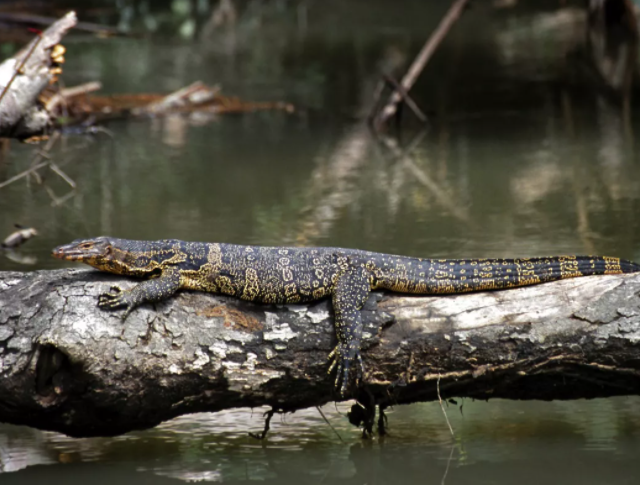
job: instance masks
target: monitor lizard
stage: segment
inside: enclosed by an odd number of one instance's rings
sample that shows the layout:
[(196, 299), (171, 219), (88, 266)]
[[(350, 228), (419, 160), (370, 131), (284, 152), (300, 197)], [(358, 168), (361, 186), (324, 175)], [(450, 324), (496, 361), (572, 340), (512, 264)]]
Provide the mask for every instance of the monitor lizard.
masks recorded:
[(117, 286), (99, 296), (98, 306), (103, 309), (125, 308), (122, 319), (126, 319), (133, 309), (146, 302), (157, 302), (168, 298), (177, 291), (183, 289), (225, 294), (250, 301), (271, 304), (303, 303), (326, 298), (332, 299), (338, 343), (330, 355), (329, 373), (337, 367), (336, 384), (342, 394), (346, 393), (352, 362), (358, 363), (357, 380), (362, 377), (363, 367), (360, 351), (363, 327), (360, 311), (372, 290), (388, 290), (394, 292), (427, 295), (506, 289), (580, 276), (627, 273), (640, 271), (640, 265), (619, 258), (588, 256), (561, 256), (513, 259), (426, 259), (392, 255), (353, 249), (325, 247), (267, 247), (218, 243), (187, 242), (178, 240), (141, 241), (104, 237), (81, 239), (54, 249), (53, 256), (60, 259), (83, 262), (105, 272), (148, 279), (126, 291)]

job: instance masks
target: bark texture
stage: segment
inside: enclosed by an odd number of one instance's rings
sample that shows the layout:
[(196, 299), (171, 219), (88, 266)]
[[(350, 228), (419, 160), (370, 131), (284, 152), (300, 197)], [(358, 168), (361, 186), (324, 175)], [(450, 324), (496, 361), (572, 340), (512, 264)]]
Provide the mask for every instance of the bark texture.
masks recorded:
[(28, 138), (44, 133), (53, 123), (51, 115), (38, 100), (39, 95), (57, 75), (51, 70), (55, 63), (51, 56), (53, 47), (60, 42), (62, 38), (77, 22), (75, 12), (70, 12), (38, 35), (23, 49), (13, 57), (4, 61), (0, 66), (0, 137)]
[[(137, 282), (85, 269), (22, 273), (0, 272), (0, 420), (80, 436), (111, 435), (148, 427), (181, 414), (245, 406), (269, 405), (288, 412), (341, 398), (333, 390), (333, 376), (327, 376), (327, 357), (335, 342), (332, 313), (328, 300), (308, 305), (269, 306), (247, 303), (232, 298), (201, 293), (182, 292), (168, 301), (136, 309), (123, 324), (119, 312), (105, 312), (96, 307), (97, 296), (116, 283), (127, 289)], [(640, 387), (640, 275), (579, 278), (514, 290), (439, 297), (414, 297), (373, 293), (364, 309), (366, 385), (360, 396), (384, 406), (426, 400), (454, 397), (532, 399), (569, 399), (639, 393)]]

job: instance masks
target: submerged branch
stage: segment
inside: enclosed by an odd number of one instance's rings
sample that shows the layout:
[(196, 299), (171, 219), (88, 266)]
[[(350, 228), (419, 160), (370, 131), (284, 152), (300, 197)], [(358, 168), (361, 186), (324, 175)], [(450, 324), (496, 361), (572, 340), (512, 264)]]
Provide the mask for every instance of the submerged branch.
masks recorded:
[[(148, 427), (181, 414), (246, 406), (267, 405), (285, 412), (341, 399), (333, 390), (333, 377), (327, 375), (327, 356), (335, 343), (332, 314), (328, 300), (304, 305), (271, 306), (254, 304), (212, 294), (183, 292), (168, 301), (139, 308), (123, 323), (118, 312), (110, 313), (96, 308), (96, 297), (115, 283), (130, 288), (135, 282), (88, 270), (60, 270), (28, 273), (0, 273), (0, 421), (65, 432), (75, 436), (111, 435)], [(528, 399), (572, 399), (640, 393), (640, 274), (580, 278), (507, 291), (436, 297), (415, 297), (374, 293), (363, 310), (367, 398), (383, 406), (456, 397)]]

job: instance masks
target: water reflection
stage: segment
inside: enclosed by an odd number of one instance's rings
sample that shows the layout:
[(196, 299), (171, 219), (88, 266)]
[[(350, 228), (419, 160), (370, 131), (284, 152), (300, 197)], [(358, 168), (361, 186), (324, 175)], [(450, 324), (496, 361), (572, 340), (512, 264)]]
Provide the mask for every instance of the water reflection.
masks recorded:
[(519, 483), (531, 484), (551, 478), (567, 483), (598, 484), (607, 476), (616, 476), (615, 483), (628, 483), (640, 470), (635, 457), (635, 444), (640, 422), (635, 412), (639, 398), (613, 398), (588, 401), (543, 403), (535, 402), (517, 403), (497, 400), (486, 403), (467, 400), (446, 408), (455, 433), (453, 441), (437, 403), (402, 406), (390, 411), (389, 436), (361, 441), (359, 431), (348, 425), (344, 416), (349, 405), (325, 405), (323, 411), (341, 438), (337, 438), (315, 409), (274, 417), (272, 429), (264, 443), (249, 437), (247, 432), (262, 427), (262, 410), (235, 410), (212, 414), (199, 414), (178, 418), (151, 430), (113, 438), (71, 439), (55, 433), (44, 433), (6, 425), (0, 428), (3, 471), (24, 471), (2, 476), (3, 483), (25, 483), (25, 479), (43, 474), (41, 464), (56, 465), (55, 477), (79, 483), (87, 470), (101, 471), (102, 480), (118, 478), (123, 484), (158, 476), (185, 482), (196, 480), (241, 483), (257, 480), (276, 483), (299, 483), (303, 481), (358, 483), (391, 483), (402, 477), (403, 483), (424, 483), (427, 471), (431, 482), (440, 482), (446, 473), (446, 483), (469, 483), (483, 476), (483, 483), (509, 483), (517, 477)]

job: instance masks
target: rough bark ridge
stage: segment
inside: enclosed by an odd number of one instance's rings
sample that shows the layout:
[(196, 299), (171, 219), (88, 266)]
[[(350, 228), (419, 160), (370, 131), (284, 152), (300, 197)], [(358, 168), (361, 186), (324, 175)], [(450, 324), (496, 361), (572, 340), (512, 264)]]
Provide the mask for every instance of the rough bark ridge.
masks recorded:
[[(97, 295), (116, 283), (128, 288), (137, 282), (89, 270), (62, 270), (27, 273), (0, 273), (0, 420), (79, 436), (110, 435), (151, 426), (180, 414), (266, 404), (288, 412), (340, 398), (333, 391), (333, 377), (327, 376), (327, 356), (335, 341), (329, 302), (279, 307), (253, 304), (222, 296), (184, 292), (166, 302), (140, 307), (123, 324), (118, 313), (103, 312), (96, 307)], [(365, 348), (363, 356), (367, 369), (367, 399), (386, 405), (438, 399), (452, 397), (535, 399), (565, 399), (639, 393), (640, 385), (640, 275), (579, 278), (514, 290), (439, 297), (414, 297), (374, 294), (365, 307)]]

